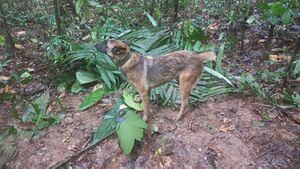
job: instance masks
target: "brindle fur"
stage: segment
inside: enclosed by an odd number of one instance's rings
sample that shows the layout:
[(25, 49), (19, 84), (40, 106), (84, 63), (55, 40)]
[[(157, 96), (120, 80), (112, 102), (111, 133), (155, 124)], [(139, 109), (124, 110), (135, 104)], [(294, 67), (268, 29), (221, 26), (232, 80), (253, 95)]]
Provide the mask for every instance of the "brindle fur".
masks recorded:
[(144, 105), (144, 114), (143, 119), (147, 120), (150, 108), (149, 95), (151, 89), (166, 83), (174, 79), (178, 79), (179, 81), (181, 100), (181, 105), (179, 113), (177, 115), (176, 120), (181, 119), (185, 111), (188, 104), (188, 98), (192, 89), (201, 75), (203, 70), (203, 60), (215, 60), (217, 55), (213, 52), (206, 52), (200, 53), (183, 50), (169, 53), (159, 57), (154, 57), (148, 56), (144, 57), (137, 53), (131, 53), (128, 45), (122, 41), (114, 40), (109, 40), (102, 43), (97, 43), (95, 47), (100, 51), (107, 53), (111, 58), (115, 62), (118, 64), (130, 83), (136, 88), (140, 95)]

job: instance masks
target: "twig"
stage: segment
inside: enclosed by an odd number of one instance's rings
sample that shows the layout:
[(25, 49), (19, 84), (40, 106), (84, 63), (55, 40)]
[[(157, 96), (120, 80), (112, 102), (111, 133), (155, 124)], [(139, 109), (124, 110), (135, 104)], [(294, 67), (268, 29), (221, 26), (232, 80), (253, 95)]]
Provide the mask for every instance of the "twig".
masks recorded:
[(104, 138), (88, 146), (74, 154), (70, 156), (69, 156), (64, 160), (53, 165), (48, 168), (53, 169), (57, 169), (64, 166), (68, 163), (80, 157), (81, 155), (97, 146), (98, 145), (103, 141), (107, 139), (111, 134), (114, 134), (112, 133), (116, 131), (113, 131)]
[(255, 103), (253, 104), (258, 105), (264, 107), (269, 107), (273, 108), (277, 106), (264, 104), (259, 103)]

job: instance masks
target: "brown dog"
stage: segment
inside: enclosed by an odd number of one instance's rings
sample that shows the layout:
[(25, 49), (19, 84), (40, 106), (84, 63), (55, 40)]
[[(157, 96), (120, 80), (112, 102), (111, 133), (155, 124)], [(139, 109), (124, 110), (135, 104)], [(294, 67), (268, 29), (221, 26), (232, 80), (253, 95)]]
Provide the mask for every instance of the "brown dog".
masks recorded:
[(174, 79), (179, 79), (180, 90), (181, 100), (181, 107), (176, 119), (179, 120), (184, 114), (186, 108), (188, 104), (188, 98), (199, 77), (201, 76), (203, 69), (203, 60), (215, 60), (217, 55), (213, 52), (206, 52), (200, 53), (183, 50), (179, 51), (172, 52), (164, 55), (160, 57), (149, 57), (151, 56), (144, 57), (137, 53), (132, 53), (128, 45), (122, 41), (116, 40), (109, 40), (104, 42), (95, 44), (95, 46), (99, 51), (107, 53), (114, 62), (119, 65), (130, 83), (136, 88), (140, 95), (142, 99), (144, 106), (144, 114), (143, 119), (147, 120), (150, 107), (149, 98), (149, 93), (152, 88), (159, 86)]

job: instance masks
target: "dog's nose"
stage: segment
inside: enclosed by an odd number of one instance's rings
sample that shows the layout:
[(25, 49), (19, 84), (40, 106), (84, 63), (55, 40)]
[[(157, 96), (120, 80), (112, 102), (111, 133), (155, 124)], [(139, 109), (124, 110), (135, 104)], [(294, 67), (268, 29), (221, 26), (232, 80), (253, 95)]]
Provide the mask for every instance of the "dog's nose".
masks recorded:
[(103, 41), (103, 42), (96, 43), (95, 46), (96, 49), (101, 52), (105, 52), (106, 54), (107, 50), (106, 52), (107, 48), (107, 41)]

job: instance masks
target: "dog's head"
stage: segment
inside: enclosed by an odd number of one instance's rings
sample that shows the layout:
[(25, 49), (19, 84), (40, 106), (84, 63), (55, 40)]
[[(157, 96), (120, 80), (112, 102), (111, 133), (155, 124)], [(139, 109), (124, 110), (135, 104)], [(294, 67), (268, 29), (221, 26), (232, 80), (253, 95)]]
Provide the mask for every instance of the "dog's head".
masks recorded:
[(119, 64), (122, 64), (123, 61), (127, 59), (127, 58), (130, 53), (130, 49), (128, 45), (124, 42), (119, 40), (108, 40), (96, 44), (95, 46), (98, 51), (105, 53), (115, 62)]

